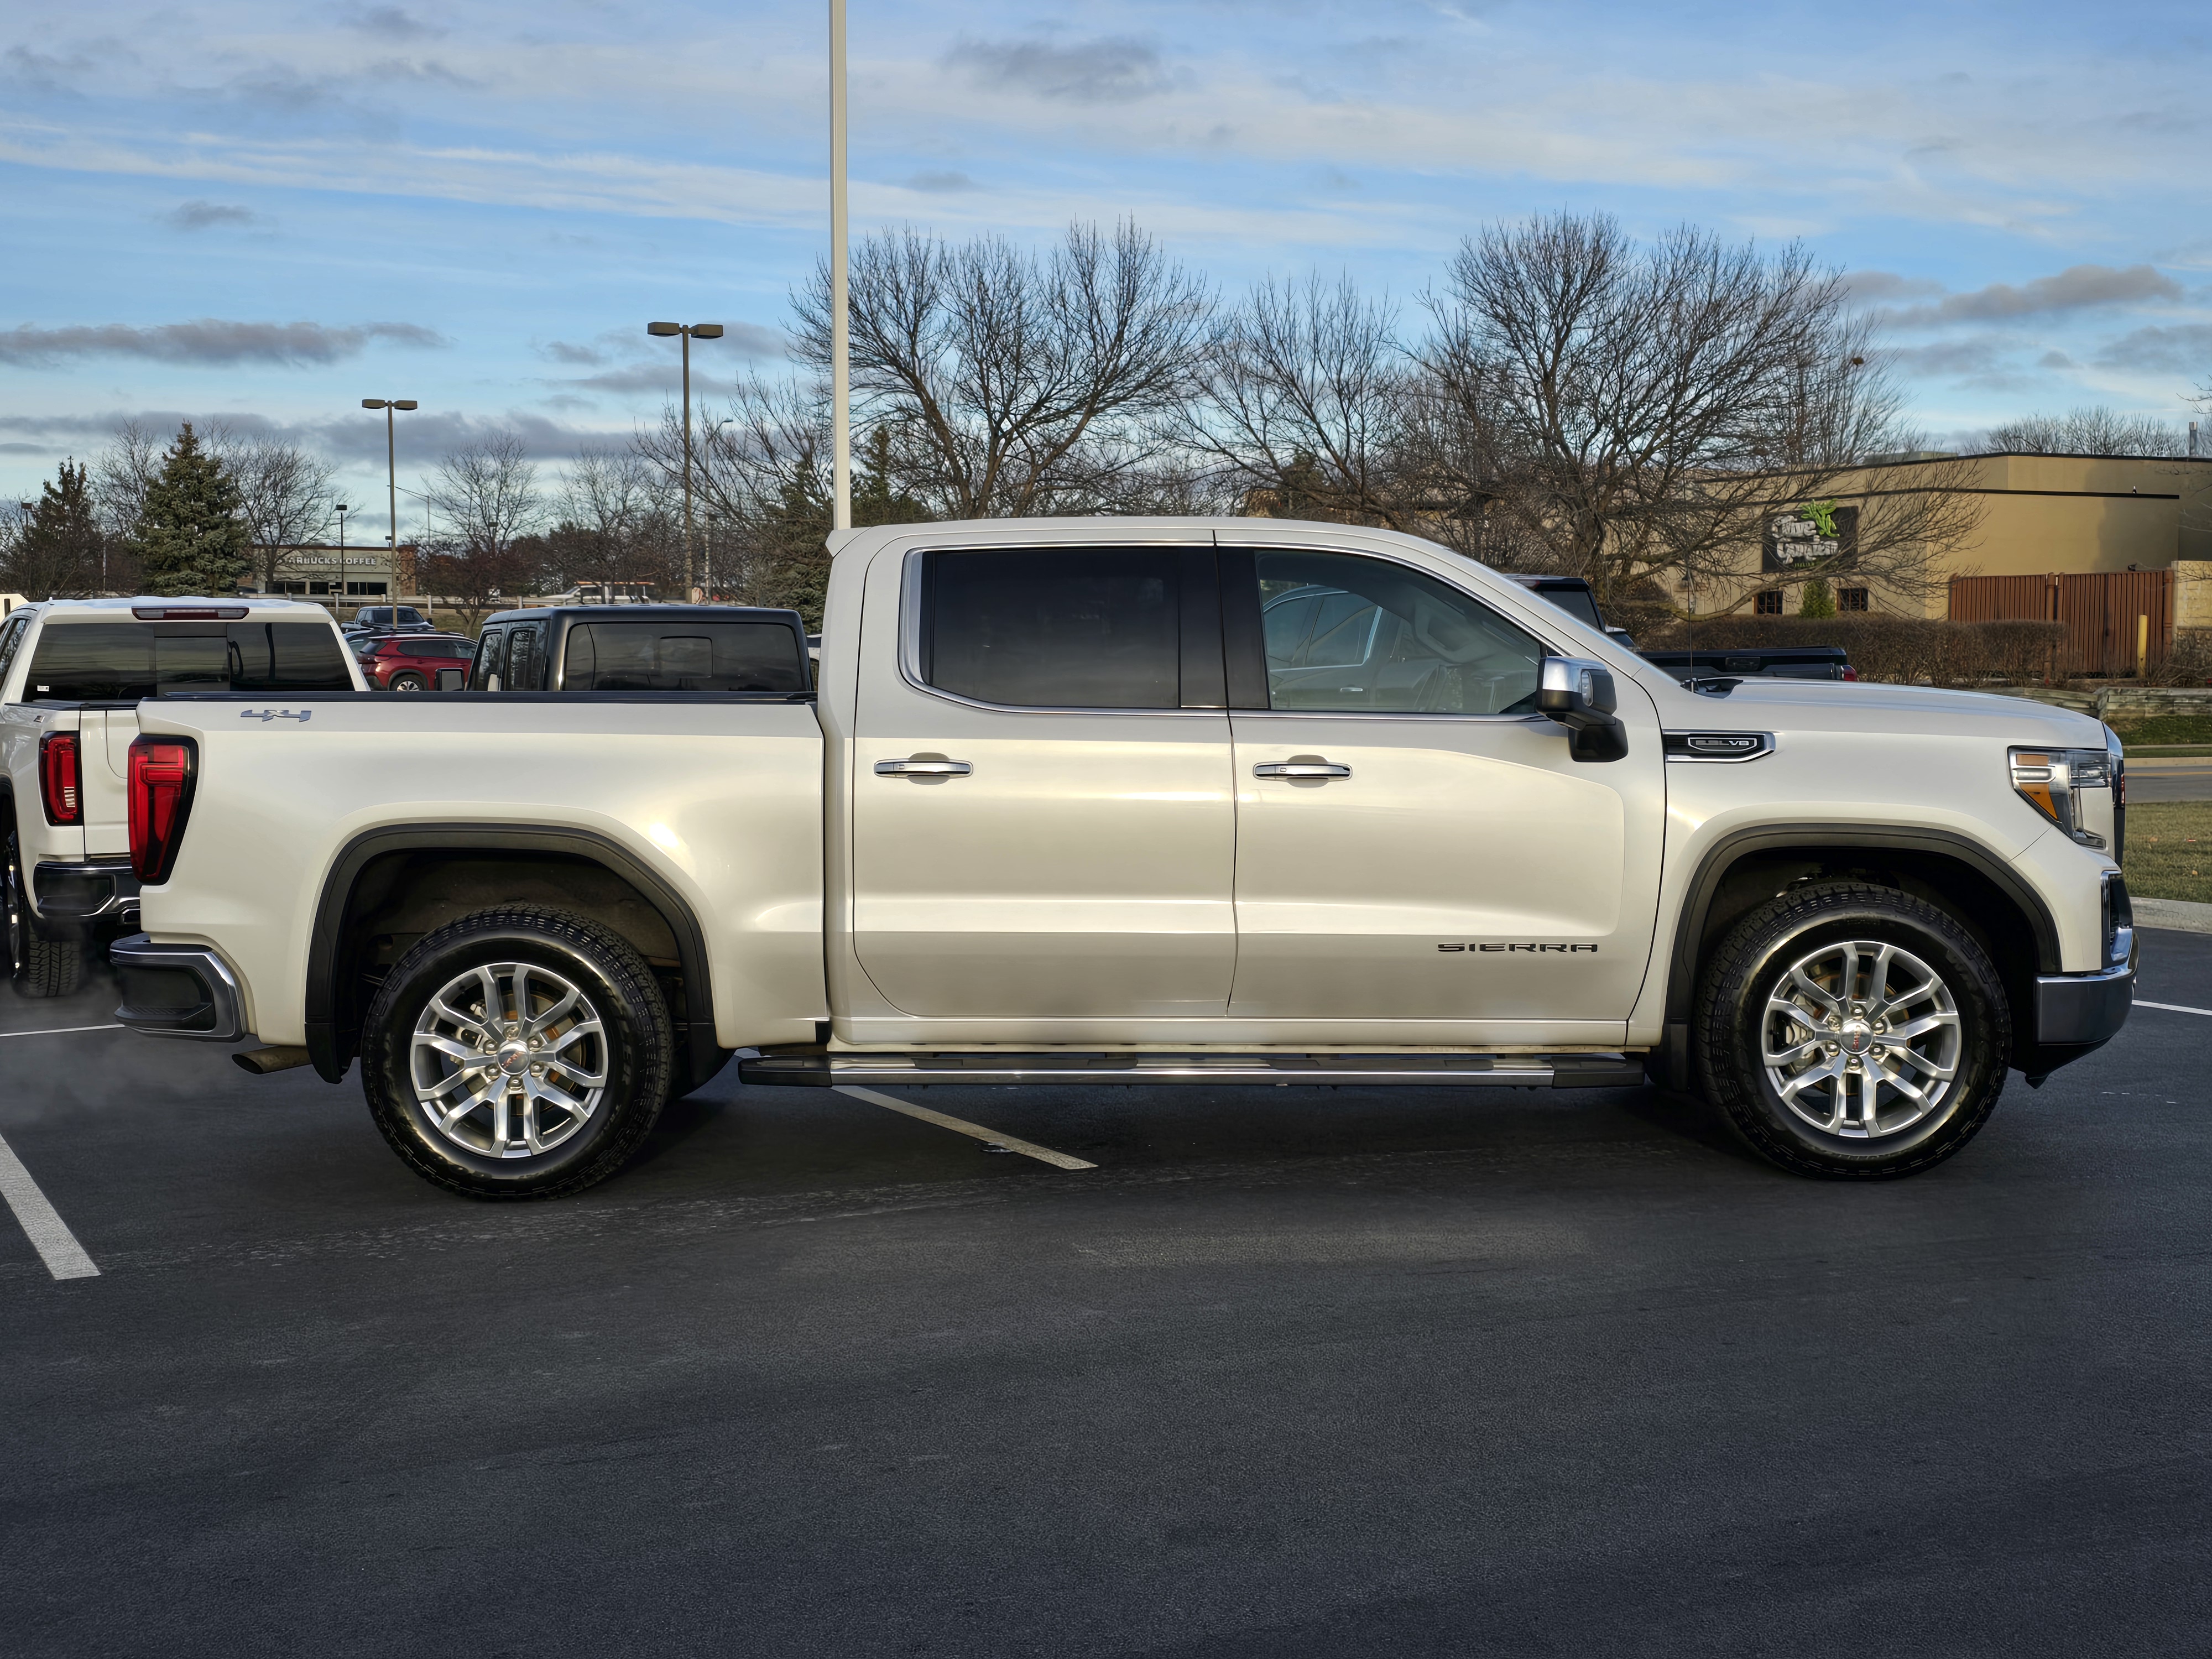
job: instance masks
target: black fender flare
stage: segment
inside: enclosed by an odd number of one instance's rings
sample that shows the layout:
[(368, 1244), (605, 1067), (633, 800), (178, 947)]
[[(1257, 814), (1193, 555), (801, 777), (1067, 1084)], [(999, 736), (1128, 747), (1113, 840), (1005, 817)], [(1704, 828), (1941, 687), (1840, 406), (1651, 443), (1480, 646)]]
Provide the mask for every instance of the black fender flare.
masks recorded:
[[(2039, 973), (2057, 973), (2061, 967), (2057, 927), (2039, 895), (2004, 858), (1965, 834), (1923, 826), (1799, 823), (1753, 826), (1724, 834), (1705, 850), (1686, 888), (1669, 956), (1661, 1064), (1675, 1079), (1688, 1079), (1688, 1031), (1700, 949), (1709, 913), (1728, 871), (1744, 856), (1767, 851), (1844, 849), (1914, 854), (1954, 859), (1984, 877), (2020, 910), (2035, 942)], [(2021, 1011), (2032, 1024), (2033, 1008)]]
[(392, 853), (426, 851), (537, 853), (575, 856), (597, 864), (630, 884), (658, 912), (675, 939), (683, 971), (688, 1042), (684, 1055), (693, 1087), (713, 1077), (729, 1056), (717, 1043), (708, 953), (703, 932), (689, 902), (651, 866), (612, 837), (589, 830), (494, 823), (453, 823), (392, 825), (366, 831), (344, 844), (326, 871), (310, 938), (305, 993), (306, 1044), (316, 1072), (330, 1083), (341, 1081), (352, 1059), (359, 1031), (340, 1030), (336, 972), (344, 920), (361, 874), (374, 860)]

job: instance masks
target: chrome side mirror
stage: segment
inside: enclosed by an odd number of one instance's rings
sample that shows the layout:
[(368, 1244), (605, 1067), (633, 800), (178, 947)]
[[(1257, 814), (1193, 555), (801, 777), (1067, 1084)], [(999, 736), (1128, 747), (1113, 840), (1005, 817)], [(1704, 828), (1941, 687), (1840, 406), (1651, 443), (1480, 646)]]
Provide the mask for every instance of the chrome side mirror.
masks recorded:
[(1617, 700), (1613, 679), (1607, 667), (1591, 659), (1547, 656), (1542, 660), (1537, 700), (1539, 711), (1569, 729), (1571, 757), (1578, 762), (1605, 763), (1624, 758), (1627, 752), (1626, 728), (1616, 715)]

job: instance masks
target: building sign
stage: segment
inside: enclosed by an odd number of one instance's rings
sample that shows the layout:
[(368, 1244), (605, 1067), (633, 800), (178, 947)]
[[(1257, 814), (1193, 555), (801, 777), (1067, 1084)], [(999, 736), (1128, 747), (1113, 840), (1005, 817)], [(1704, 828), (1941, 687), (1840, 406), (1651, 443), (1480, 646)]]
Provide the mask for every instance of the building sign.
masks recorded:
[(1810, 503), (1771, 520), (1762, 542), (1761, 569), (1764, 574), (1787, 574), (1799, 568), (1850, 556), (1856, 551), (1858, 507), (1821, 501)]

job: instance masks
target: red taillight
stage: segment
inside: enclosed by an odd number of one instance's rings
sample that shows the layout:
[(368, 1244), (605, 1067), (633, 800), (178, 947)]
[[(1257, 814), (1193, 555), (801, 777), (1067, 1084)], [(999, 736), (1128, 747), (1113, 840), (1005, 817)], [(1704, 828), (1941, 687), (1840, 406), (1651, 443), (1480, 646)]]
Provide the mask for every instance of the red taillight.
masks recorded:
[(195, 773), (196, 749), (191, 740), (142, 735), (131, 744), (128, 766), (128, 811), (131, 853), (134, 871), (143, 884), (158, 884), (166, 881), (174, 864), (190, 809)]
[(1856, 682), (1859, 678), (1856, 667), (1847, 665), (1842, 669), (1842, 679), (1847, 682)]
[(76, 824), (82, 822), (80, 750), (78, 734), (72, 732), (51, 732), (42, 738), (40, 750), (41, 795), (48, 823), (57, 825)]

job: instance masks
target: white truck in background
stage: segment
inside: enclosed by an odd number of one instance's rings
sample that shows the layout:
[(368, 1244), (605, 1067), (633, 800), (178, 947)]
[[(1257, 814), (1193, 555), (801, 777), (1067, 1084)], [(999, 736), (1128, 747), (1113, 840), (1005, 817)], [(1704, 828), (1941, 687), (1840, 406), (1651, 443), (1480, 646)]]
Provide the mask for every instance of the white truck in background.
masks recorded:
[(88, 949), (106, 935), (136, 927), (139, 884), (130, 866), (125, 781), (140, 702), (176, 693), (234, 690), (279, 697), (306, 691), (362, 690), (366, 686), (331, 614), (313, 604), (264, 599), (145, 598), (52, 601), (12, 606), (0, 629), (0, 909), (3, 909), (10, 980), (18, 994), (39, 998), (65, 994), (78, 988)]
[(1804, 1175), (1871, 1178), (1929, 1168), (1975, 1135), (2014, 1067), (2033, 1082), (2108, 1040), (2128, 1015), (2133, 975), (2119, 745), (2094, 720), (2008, 696), (1835, 683), (1677, 681), (1516, 583), (1427, 543), (1381, 531), (1242, 518), (1002, 521), (881, 527), (835, 537), (818, 690), (800, 632), (715, 622), (559, 649), (620, 654), (646, 690), (288, 697), (171, 698), (140, 708), (131, 813), (144, 932), (116, 945), (126, 1024), (161, 1036), (261, 1043), (250, 1070), (308, 1063), (335, 1084), (358, 1059), (375, 1121), (410, 1167), (449, 1190), (499, 1198), (573, 1192), (621, 1167), (663, 1106), (732, 1056), (755, 1085), (1114, 1083), (1565, 1087), (1662, 1084), (1699, 1092), (1765, 1158)]

